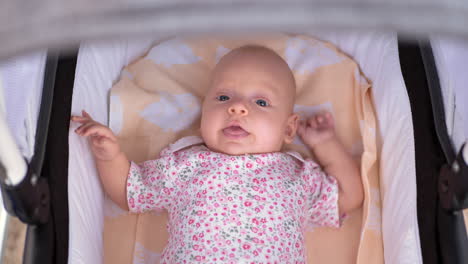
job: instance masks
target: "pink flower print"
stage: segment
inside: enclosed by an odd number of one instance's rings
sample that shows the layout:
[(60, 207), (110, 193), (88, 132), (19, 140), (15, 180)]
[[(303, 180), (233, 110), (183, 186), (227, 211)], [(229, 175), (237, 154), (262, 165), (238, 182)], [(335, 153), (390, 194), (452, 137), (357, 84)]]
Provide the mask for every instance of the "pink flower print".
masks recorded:
[(259, 229), (255, 227), (252, 227), (251, 230), (252, 232), (257, 233), (258, 233), (258, 231)]
[[(246, 206), (251, 206), (252, 204), (253, 203), (249, 201), (245, 201), (244, 204)], [(215, 204), (215, 206), (216, 206), (216, 205)]]
[(253, 252), (254, 256), (258, 256), (259, 254), (257, 250), (254, 250)]
[(238, 221), (238, 217), (236, 216), (231, 216), (230, 220), (231, 220), (232, 223), (237, 223)]
[(246, 244), (243, 245), (243, 249), (247, 250), (251, 248), (251, 246), (250, 245), (246, 243)]
[(253, 164), (249, 162), (247, 163), (246, 164), (247, 169), (248, 168), (252, 168)]

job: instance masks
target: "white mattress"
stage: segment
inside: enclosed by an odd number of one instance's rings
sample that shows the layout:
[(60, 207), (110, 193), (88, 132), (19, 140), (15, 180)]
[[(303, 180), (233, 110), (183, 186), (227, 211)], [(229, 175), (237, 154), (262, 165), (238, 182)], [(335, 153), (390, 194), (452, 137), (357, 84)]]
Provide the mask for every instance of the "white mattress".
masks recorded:
[[(313, 35), (333, 43), (355, 59), (359, 64), (363, 72), (373, 83), (373, 92), (378, 118), (379, 132), (380, 170), (383, 210), (382, 216), (371, 216), (378, 224), (382, 223), (385, 259), (386, 263), (422, 263), (418, 230), (416, 200), (416, 182), (414, 152), (414, 139), (412, 127), (412, 120), (409, 101), (400, 69), (396, 34), (371, 32), (347, 32), (345, 33), (314, 32)], [(72, 130), (77, 126), (72, 126), (69, 136), (69, 188), (70, 232), (69, 263), (97, 263), (97, 260), (102, 260), (102, 241), (104, 197), (89, 148), (85, 140), (77, 136)], [(117, 79), (123, 66), (145, 52), (153, 41), (147, 39), (138, 41), (118, 41), (110, 43), (86, 43), (81, 46), (78, 59), (72, 107), (72, 114), (78, 114), (85, 108), (98, 122), (108, 123), (108, 96), (109, 90)]]

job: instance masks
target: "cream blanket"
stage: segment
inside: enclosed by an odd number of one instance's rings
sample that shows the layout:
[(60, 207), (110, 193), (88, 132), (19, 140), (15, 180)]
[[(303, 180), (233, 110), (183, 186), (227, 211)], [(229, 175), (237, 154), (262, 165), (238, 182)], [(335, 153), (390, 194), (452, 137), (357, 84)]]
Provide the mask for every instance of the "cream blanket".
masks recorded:
[[(120, 79), (111, 90), (110, 103), (110, 127), (117, 134), (122, 147), (131, 159), (137, 162), (156, 158), (162, 148), (184, 136), (198, 134), (201, 104), (208, 83), (210, 71), (221, 57), (231, 49), (247, 44), (257, 44), (270, 47), (283, 57), (295, 74), (297, 85), (295, 111), (305, 117), (323, 109), (331, 111), (335, 119), (337, 134), (348, 149), (360, 163), (365, 192), (364, 208), (348, 217), (340, 229), (311, 226), (307, 234), (308, 263), (383, 263), (383, 247), (381, 233), (381, 215), (376, 138), (376, 117), (371, 96), (370, 84), (361, 73), (357, 64), (331, 44), (307, 36), (280, 34), (269, 34), (260, 36), (180, 38), (174, 38), (158, 43), (143, 57), (124, 68)], [(159, 258), (168, 238), (166, 227), (167, 215), (151, 213), (140, 215), (128, 214), (107, 199), (106, 205), (104, 235), (104, 263), (159, 263)], [(305, 156), (310, 154), (297, 138), (294, 143), (285, 148), (297, 150)]]

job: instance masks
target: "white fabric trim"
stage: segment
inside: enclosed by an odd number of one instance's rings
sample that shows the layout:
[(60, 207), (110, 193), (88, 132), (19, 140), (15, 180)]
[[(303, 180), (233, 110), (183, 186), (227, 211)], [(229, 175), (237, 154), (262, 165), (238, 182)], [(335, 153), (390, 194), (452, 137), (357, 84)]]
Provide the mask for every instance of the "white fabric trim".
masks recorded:
[[(69, 252), (68, 263), (78, 264), (97, 263), (103, 263), (103, 229), (105, 197), (95, 167), (94, 161), (86, 139), (80, 137), (73, 132), (78, 126), (72, 122), (69, 133), (69, 166), (68, 171), (69, 179), (68, 183), (69, 197)], [(80, 48), (77, 62), (72, 103), (72, 115), (81, 115), (81, 110), (86, 110), (95, 120), (104, 124), (108, 124), (108, 97), (110, 88), (118, 78), (122, 68), (144, 53), (151, 45), (152, 39), (141, 39), (137, 41), (119, 41), (104, 43), (83, 43)]]
[[(3, 205), (3, 200), (1, 194), (0, 197), (0, 204), (1, 202), (0, 209), (0, 245), (3, 245), (5, 240), (5, 233), (7, 221), (7, 213)], [(2, 78), (2, 74), (0, 70), (0, 113), (4, 113), (6, 108), (5, 108), (3, 92)], [(4, 246), (0, 247), (0, 256), (3, 256), (3, 247)]]
[(466, 61), (468, 61), (468, 46), (466, 39), (432, 36), (431, 43), (439, 77), (443, 98), (446, 122), (447, 130), (456, 152), (458, 152), (464, 142), (468, 140), (468, 103), (467, 105), (468, 91), (467, 87), (468, 79), (466, 72)]
[[(21, 182), (26, 174), (27, 170), (26, 162), (22, 157), (9, 130), (7, 122), (5, 118), (6, 112), (6, 108), (4, 103), (3, 90), (3, 85), (0, 83), (0, 147), (0, 160), (6, 171), (7, 178), (6, 180), (8, 184), (15, 185)], [(3, 80), (0, 78), (0, 82)]]

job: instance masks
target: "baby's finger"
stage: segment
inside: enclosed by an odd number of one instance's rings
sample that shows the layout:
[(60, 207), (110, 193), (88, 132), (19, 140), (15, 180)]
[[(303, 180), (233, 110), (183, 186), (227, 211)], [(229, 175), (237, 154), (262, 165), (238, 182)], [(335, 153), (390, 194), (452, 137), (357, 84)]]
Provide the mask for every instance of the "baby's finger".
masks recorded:
[(95, 146), (99, 148), (103, 148), (104, 149), (112, 144), (116, 144), (113, 141), (106, 137), (101, 136), (97, 136), (92, 142)]
[(318, 124), (322, 124), (324, 121), (324, 116), (320, 114), (318, 115), (316, 115), (315, 118)]
[(326, 120), (326, 124), (329, 126), (334, 126), (334, 119), (332, 115), (330, 114), (332, 113), (327, 112), (325, 116)]
[(85, 123), (76, 129), (75, 132), (81, 135), (90, 127), (96, 125), (96, 123), (95, 123), (91, 121), (92, 122), (89, 122)]
[(79, 116), (72, 116), (71, 119), (72, 121), (81, 123), (89, 121), (90, 119), (85, 117)]
[(299, 125), (297, 129), (297, 132), (299, 136), (302, 136), (304, 134), (306, 125), (304, 121), (301, 120), (299, 123)]
[(116, 141), (116, 138), (114, 134), (106, 127), (99, 125), (94, 125), (96, 126), (91, 126), (84, 131), (82, 133), (83, 136), (89, 136), (93, 135), (105, 137), (113, 141)]
[(84, 110), (82, 110), (82, 115), (87, 118), (92, 119), (92, 117)]
[(317, 121), (315, 117), (310, 117), (307, 122), (308, 126), (313, 127), (311, 128), (315, 128), (317, 125)]

